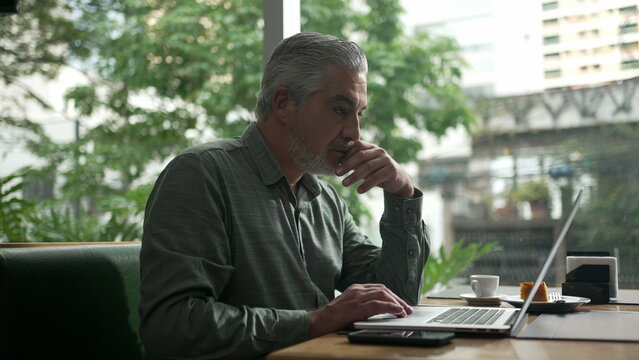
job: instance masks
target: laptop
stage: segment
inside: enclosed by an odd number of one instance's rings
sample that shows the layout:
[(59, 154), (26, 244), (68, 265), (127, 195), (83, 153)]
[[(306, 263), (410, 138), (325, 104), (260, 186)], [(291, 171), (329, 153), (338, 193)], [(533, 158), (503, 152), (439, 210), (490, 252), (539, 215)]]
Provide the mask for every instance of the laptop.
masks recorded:
[[(356, 329), (428, 330), (451, 331), (462, 333), (480, 333), (515, 337), (521, 330), (527, 317), (527, 311), (531, 304), (533, 296), (528, 296), (522, 305), (521, 309), (513, 308), (480, 307), (468, 306), (413, 306), (414, 313), (403, 318), (399, 318), (385, 314), (376, 315), (364, 321), (355, 322), (352, 326)], [(547, 257), (531, 290), (530, 294), (536, 293), (568, 231), (578, 209), (583, 190), (580, 189), (560, 233)]]

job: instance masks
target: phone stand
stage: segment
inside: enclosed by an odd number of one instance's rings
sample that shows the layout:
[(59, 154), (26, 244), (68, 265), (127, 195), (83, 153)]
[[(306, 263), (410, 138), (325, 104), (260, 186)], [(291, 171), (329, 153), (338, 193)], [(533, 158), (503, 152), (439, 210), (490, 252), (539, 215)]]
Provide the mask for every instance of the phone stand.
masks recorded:
[(608, 256), (566, 256), (566, 282), (562, 283), (562, 295), (569, 295), (591, 298), (591, 303), (596, 304), (608, 303), (611, 298), (618, 298), (617, 258)]

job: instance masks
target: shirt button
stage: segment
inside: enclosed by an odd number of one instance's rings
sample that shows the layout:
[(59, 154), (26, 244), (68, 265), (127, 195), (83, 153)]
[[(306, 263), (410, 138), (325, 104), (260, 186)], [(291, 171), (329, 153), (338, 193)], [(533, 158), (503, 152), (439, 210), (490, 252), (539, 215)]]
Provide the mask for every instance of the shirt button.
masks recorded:
[(409, 255), (412, 256), (414, 255), (414, 250), (413, 249), (409, 249), (408, 252)]
[(395, 208), (395, 211), (399, 212), (401, 210), (399, 206), (395, 206), (394, 210)]
[(408, 214), (410, 214), (414, 211), (411, 209), (409, 209), (407, 210)]

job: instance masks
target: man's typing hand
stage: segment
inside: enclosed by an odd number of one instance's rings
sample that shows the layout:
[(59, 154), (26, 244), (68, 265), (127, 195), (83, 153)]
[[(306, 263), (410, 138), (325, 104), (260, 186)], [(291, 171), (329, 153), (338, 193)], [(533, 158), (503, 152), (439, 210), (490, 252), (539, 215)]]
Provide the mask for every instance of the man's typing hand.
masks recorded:
[(353, 284), (340, 295), (320, 309), (309, 312), (310, 322), (310, 337), (313, 338), (337, 331), (348, 326), (357, 321), (365, 320), (374, 315), (387, 313), (402, 317), (412, 314), (413, 310), (407, 303), (382, 284)]

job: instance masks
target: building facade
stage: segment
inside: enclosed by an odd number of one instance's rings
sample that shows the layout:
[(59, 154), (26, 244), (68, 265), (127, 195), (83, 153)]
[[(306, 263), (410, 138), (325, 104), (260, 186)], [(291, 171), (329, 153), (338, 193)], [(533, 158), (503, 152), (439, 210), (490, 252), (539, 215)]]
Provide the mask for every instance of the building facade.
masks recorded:
[[(442, 244), (448, 251), (460, 239), (468, 243), (497, 241), (501, 250), (491, 254), (471, 267), (468, 273), (501, 273), (500, 269), (508, 268), (515, 276), (504, 280), (513, 281), (530, 276), (552, 242), (576, 188), (586, 188), (586, 200), (561, 254), (571, 250), (604, 250), (617, 257), (622, 264), (620, 280), (624, 286), (638, 286), (639, 281), (632, 270), (638, 260), (632, 246), (636, 240), (635, 222), (616, 219), (634, 219), (637, 212), (628, 198), (637, 198), (639, 163), (634, 154), (639, 150), (639, 32), (637, 26), (638, 0), (534, 0), (510, 2), (495, 0), (456, 0), (446, 5), (432, 4), (433, 12), (419, 29), (456, 38), (469, 67), (464, 73), (462, 84), (479, 118), (473, 134), (467, 134), (466, 150), (446, 153), (432, 150), (420, 164), (419, 181), (423, 188), (439, 194), (441, 223), (432, 225)], [(542, 185), (545, 189), (545, 212), (537, 212), (531, 199), (515, 201), (513, 194), (522, 193), (522, 188)], [(555, 283), (561, 280), (565, 273), (560, 262), (553, 271)], [(623, 183), (624, 195), (617, 193)]]
[[(432, 34), (450, 37), (456, 40), (467, 65), (463, 72), (462, 87), (471, 96), (494, 97), (528, 93), (541, 91), (543, 86), (541, 47), (541, 6), (535, 1), (481, 0), (454, 0), (446, 1), (427, 0), (418, 2), (422, 8), (415, 26), (416, 31), (424, 31)], [(405, 1), (406, 6), (413, 2)]]
[(594, 86), (614, 81), (619, 81), (639, 76), (639, 0), (542, 0), (542, 21), (544, 88), (549, 89), (565, 87), (573, 87)]

